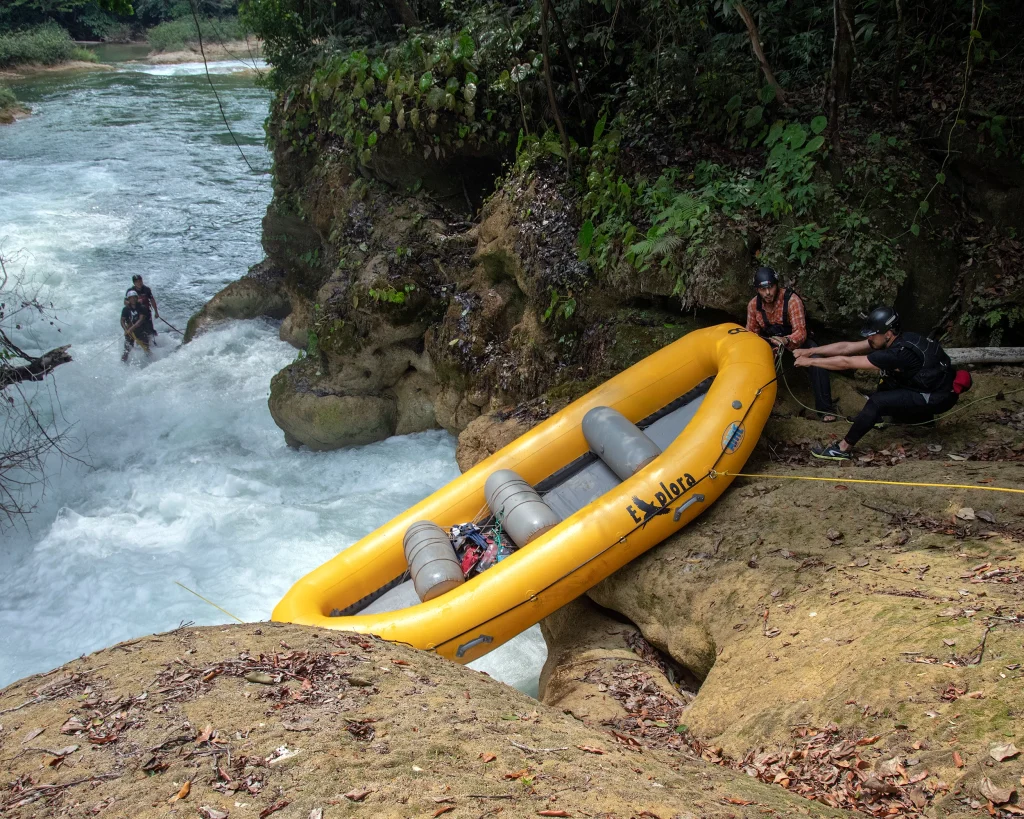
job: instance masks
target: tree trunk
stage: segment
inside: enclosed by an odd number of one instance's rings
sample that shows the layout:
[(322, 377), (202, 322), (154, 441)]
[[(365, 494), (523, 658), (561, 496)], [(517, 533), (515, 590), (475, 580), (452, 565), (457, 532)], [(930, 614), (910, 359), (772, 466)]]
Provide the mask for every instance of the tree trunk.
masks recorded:
[(561, 46), (564, 51), (577, 97), (577, 105), (579, 109), (582, 125), (587, 126), (587, 119), (584, 107), (583, 93), (574, 62), (574, 57), (565, 34), (554, 0), (548, 0), (550, 13), (555, 24)]
[(897, 16), (896, 43), (896, 53), (894, 61), (894, 68), (890, 96), (890, 103), (891, 113), (895, 116), (899, 116), (899, 95), (902, 76), (905, 29), (902, 0), (895, 0)]
[(14, 384), (26, 381), (42, 381), (55, 367), (73, 360), (67, 351), (71, 345), (67, 345), (50, 351), (39, 357), (24, 356), (28, 363), (20, 366), (13, 366), (6, 363), (0, 364), (0, 391)]
[(752, 49), (760, 64), (765, 77), (768, 84), (774, 88), (778, 100), (781, 104), (786, 105), (785, 93), (775, 78), (767, 59), (761, 46), (759, 32), (757, 25), (749, 11), (740, 0), (734, 0), (733, 6), (742, 19), (747, 28)]
[(403, 26), (411, 28), (419, 24), (418, 18), (406, 0), (388, 0), (388, 4)]
[(834, 41), (830, 82), (827, 91), (827, 105), (829, 121), (829, 132), (834, 152), (839, 153), (844, 108), (848, 100), (854, 65), (854, 36), (849, 11), (849, 0), (834, 0)]
[(1024, 363), (1024, 347), (979, 347), (975, 348), (944, 348), (954, 365), (971, 364), (1019, 364)]
[(551, 72), (549, 54), (549, 43), (548, 20), (549, 0), (541, 0), (541, 18), (542, 52), (544, 72), (546, 81), (549, 103), (559, 131), (567, 165), (567, 171), (570, 175), (572, 171), (572, 162), (570, 146), (561, 116), (554, 90)]

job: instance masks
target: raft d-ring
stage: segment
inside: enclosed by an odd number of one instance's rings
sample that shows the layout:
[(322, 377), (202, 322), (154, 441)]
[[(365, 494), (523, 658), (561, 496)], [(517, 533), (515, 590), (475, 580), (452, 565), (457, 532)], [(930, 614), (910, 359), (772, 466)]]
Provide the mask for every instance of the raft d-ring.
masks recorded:
[(718, 475), (717, 471), (713, 468), (708, 471), (708, 476), (711, 480), (715, 480), (718, 476)]

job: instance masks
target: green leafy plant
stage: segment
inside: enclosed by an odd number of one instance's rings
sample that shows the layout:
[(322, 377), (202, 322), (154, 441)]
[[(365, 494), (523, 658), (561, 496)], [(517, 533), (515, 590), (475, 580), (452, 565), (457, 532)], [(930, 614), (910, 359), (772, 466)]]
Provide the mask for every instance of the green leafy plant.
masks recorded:
[(409, 283), (404, 285), (403, 290), (398, 290), (390, 285), (383, 288), (370, 288), (368, 294), (375, 302), (389, 304), (405, 304), (409, 295), (416, 289), (415, 284)]
[(575, 314), (577, 306), (576, 300), (571, 293), (565, 295), (559, 294), (553, 287), (550, 291), (550, 301), (548, 306), (542, 315), (542, 322), (546, 323), (553, 318), (558, 319), (568, 320)]
[(824, 238), (828, 231), (827, 227), (819, 228), (816, 224), (812, 223), (795, 227), (790, 231), (787, 241), (789, 245), (789, 261), (794, 262), (803, 267), (811, 257), (814, 251), (821, 247)]

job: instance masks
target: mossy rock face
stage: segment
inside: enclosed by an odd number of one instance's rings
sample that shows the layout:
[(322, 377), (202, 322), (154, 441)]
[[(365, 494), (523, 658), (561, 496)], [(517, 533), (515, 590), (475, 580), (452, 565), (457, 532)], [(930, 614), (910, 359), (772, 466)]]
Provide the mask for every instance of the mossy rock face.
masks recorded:
[(700, 321), (654, 310), (625, 310), (616, 315), (611, 344), (606, 353), (606, 362), (611, 372), (619, 372), (626, 369), (701, 326)]
[(285, 433), (290, 443), (303, 444), (316, 452), (366, 444), (387, 438), (396, 432), (398, 417), (397, 400), (392, 396), (325, 394), (308, 390), (300, 368), (294, 365), (277, 374), (271, 382), (271, 393), (268, 403), (273, 420)]

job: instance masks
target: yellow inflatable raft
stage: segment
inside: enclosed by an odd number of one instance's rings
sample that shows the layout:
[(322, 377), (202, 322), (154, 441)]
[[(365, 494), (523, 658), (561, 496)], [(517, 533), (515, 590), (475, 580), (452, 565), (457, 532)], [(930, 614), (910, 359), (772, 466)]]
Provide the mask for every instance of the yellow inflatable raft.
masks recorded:
[[(541, 620), (691, 521), (719, 497), (732, 480), (721, 473), (740, 471), (759, 437), (776, 395), (774, 363), (769, 344), (738, 326), (727, 324), (692, 332), (603, 384), (298, 581), (274, 609), (273, 620), (367, 633), (429, 650), (463, 663), (475, 660)], [(409, 575), (403, 540), (416, 523), (420, 530), (439, 531), (425, 520), (445, 529), (479, 518), (488, 501), (503, 504), (497, 519), (505, 515), (512, 536), (514, 516), (526, 508), (549, 517), (528, 523), (532, 540), (478, 576), (436, 587), (433, 599), (396, 611), (348, 616)], [(497, 494), (521, 491), (528, 494), (526, 506), (513, 508), (495, 499)]]

